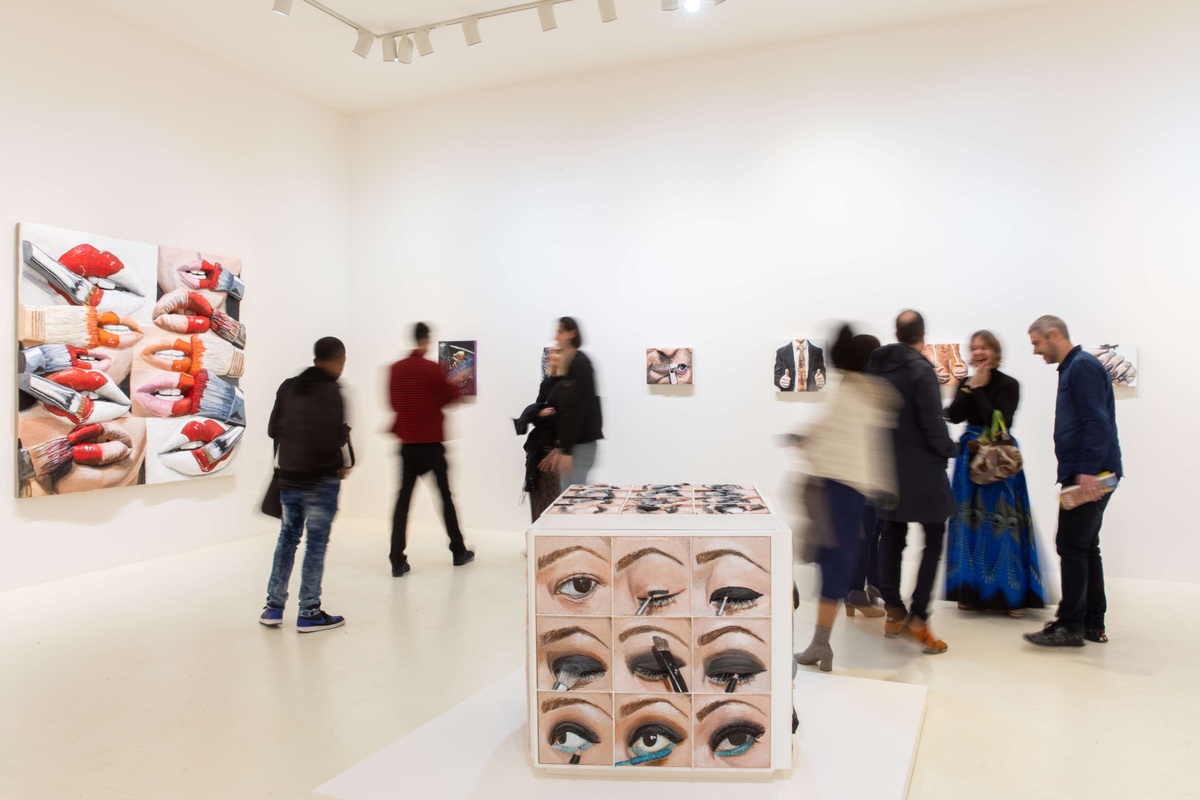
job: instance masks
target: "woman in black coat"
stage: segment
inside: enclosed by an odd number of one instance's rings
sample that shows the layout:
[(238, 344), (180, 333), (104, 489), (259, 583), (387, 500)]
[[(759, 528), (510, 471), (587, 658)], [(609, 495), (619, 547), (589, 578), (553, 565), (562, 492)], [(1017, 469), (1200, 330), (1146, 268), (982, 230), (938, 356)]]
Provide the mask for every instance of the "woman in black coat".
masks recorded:
[(536, 401), (525, 409), (520, 418), (514, 421), (517, 434), (522, 435), (529, 431), (524, 447), (526, 455), (524, 491), (530, 495), (531, 520), (535, 522), (559, 494), (559, 478), (556, 472), (542, 470), (540, 466), (558, 447), (558, 415), (555, 405), (559, 400), (559, 390), (562, 379), (561, 368), (562, 349), (556, 345), (548, 353), (547, 372), (540, 385)]

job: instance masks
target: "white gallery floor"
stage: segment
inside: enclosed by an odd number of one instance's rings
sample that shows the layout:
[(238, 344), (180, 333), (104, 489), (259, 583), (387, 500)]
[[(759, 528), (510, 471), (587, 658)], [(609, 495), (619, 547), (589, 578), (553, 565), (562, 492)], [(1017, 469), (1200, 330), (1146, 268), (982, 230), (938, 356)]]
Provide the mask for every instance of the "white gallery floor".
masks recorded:
[[(325, 580), (325, 607), (349, 618), (343, 629), (304, 636), (256, 624), (275, 540), (268, 520), (250, 523), (264, 535), (177, 556), (167, 557), (0, 594), (5, 620), (0, 645), (0, 798), (312, 798), (315, 789), (523, 667), (525, 608), (521, 536), (477, 533), (477, 562), (454, 570), (440, 530), (414, 529), (413, 572), (401, 580), (389, 578), (385, 525), (343, 518), (336, 523)], [(1039, 627), (1049, 612), (1018, 621), (1002, 616), (967, 616), (940, 602), (933, 623), (951, 651), (935, 658), (882, 636), (882, 621), (840, 618), (834, 634), (835, 675), (927, 686), (926, 712), (908, 797), (928, 799), (1137, 798), (1196, 797), (1194, 746), (1200, 730), (1200, 614), (1200, 585), (1113, 579), (1109, 585), (1111, 643), (1067, 651), (1044, 651), (1022, 643), (1019, 633)], [(874, 766), (880, 732), (864, 722), (853, 735), (831, 737), (863, 771)], [(813, 612), (811, 567), (799, 567), (804, 602), (797, 616), (797, 641), (807, 642)], [(443, 747), (468, 762), (477, 756), (469, 726)]]

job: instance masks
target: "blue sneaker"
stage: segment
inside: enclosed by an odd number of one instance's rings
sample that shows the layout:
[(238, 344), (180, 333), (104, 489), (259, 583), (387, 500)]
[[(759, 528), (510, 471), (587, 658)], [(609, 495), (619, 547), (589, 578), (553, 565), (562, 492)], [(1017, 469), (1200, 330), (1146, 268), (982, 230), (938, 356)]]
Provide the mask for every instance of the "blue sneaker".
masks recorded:
[(269, 607), (265, 607), (259, 619), (260, 623), (267, 626), (276, 627), (281, 626), (283, 621), (283, 609), (273, 609)]
[(312, 617), (298, 616), (296, 625), (298, 633), (308, 633), (340, 627), (345, 624), (345, 618), (341, 616), (331, 615), (323, 611), (318, 611), (317, 615)]

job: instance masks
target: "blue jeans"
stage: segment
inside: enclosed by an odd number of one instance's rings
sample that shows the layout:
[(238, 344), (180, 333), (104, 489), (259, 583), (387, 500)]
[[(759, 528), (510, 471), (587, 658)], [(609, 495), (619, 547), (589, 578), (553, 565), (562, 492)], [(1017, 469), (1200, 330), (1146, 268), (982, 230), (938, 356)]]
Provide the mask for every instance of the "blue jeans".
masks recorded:
[(299, 601), (299, 617), (316, 617), (321, 610), (320, 599), (325, 556), (332, 522), (337, 510), (340, 480), (335, 477), (321, 479), (316, 485), (305, 488), (281, 488), (283, 517), (267, 591), (267, 608), (284, 609), (288, 595), (288, 588), (295, 557), (302, 536), (307, 526), (307, 541), (302, 571)]
[(597, 452), (597, 442), (593, 441), (575, 445), (572, 450), (573, 463), (571, 471), (560, 473), (560, 490), (564, 491), (573, 484), (587, 484), (588, 474), (594, 465)]

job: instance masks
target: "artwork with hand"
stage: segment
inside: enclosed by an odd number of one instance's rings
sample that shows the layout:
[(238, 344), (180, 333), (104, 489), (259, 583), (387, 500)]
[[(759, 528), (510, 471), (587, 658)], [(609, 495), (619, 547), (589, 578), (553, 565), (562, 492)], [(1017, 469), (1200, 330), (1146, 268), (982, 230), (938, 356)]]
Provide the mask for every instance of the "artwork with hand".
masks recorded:
[(447, 379), (459, 387), (463, 396), (477, 396), (476, 373), (477, 341), (443, 341), (438, 343), (438, 362)]
[(245, 423), (244, 400), (237, 384), (244, 366), (245, 331), (239, 321), (239, 302), (244, 292), (239, 261), (29, 223), (19, 227), (18, 341), (18, 497), (71, 493), (119, 486), (184, 480), (226, 471), (234, 464)]
[(646, 383), (652, 385), (693, 384), (693, 348), (677, 347), (675, 348), (648, 348), (646, 352)]
[(548, 347), (544, 347), (542, 350), (541, 361), (541, 376), (543, 379), (549, 376), (549, 365), (550, 355), (552, 348)]
[(933, 364), (940, 385), (956, 386), (968, 377), (968, 366), (961, 354), (960, 345), (956, 344), (927, 344), (922, 351), (922, 355)]
[(1107, 343), (1096, 346), (1083, 345), (1083, 349), (1097, 357), (1105, 367), (1112, 380), (1114, 386), (1134, 387), (1138, 386), (1137, 353), (1136, 345), (1126, 341), (1122, 343)]
[[(771, 538), (680, 535), (609, 537), (551, 535), (535, 537), (531, 566), (535, 588), (536, 751), (539, 764), (680, 768), (768, 768), (771, 763), (771, 621), (770, 616)], [(571, 487), (579, 505), (627, 503), (631, 495), (649, 492), (675, 503), (674, 492), (718, 494), (732, 502), (746, 501), (753, 487), (670, 485)], [(746, 493), (732, 500), (733, 491)]]
[(824, 339), (796, 338), (775, 349), (774, 384), (779, 392), (816, 392), (824, 389), (827, 381), (827, 372), (825, 358), (826, 343)]

